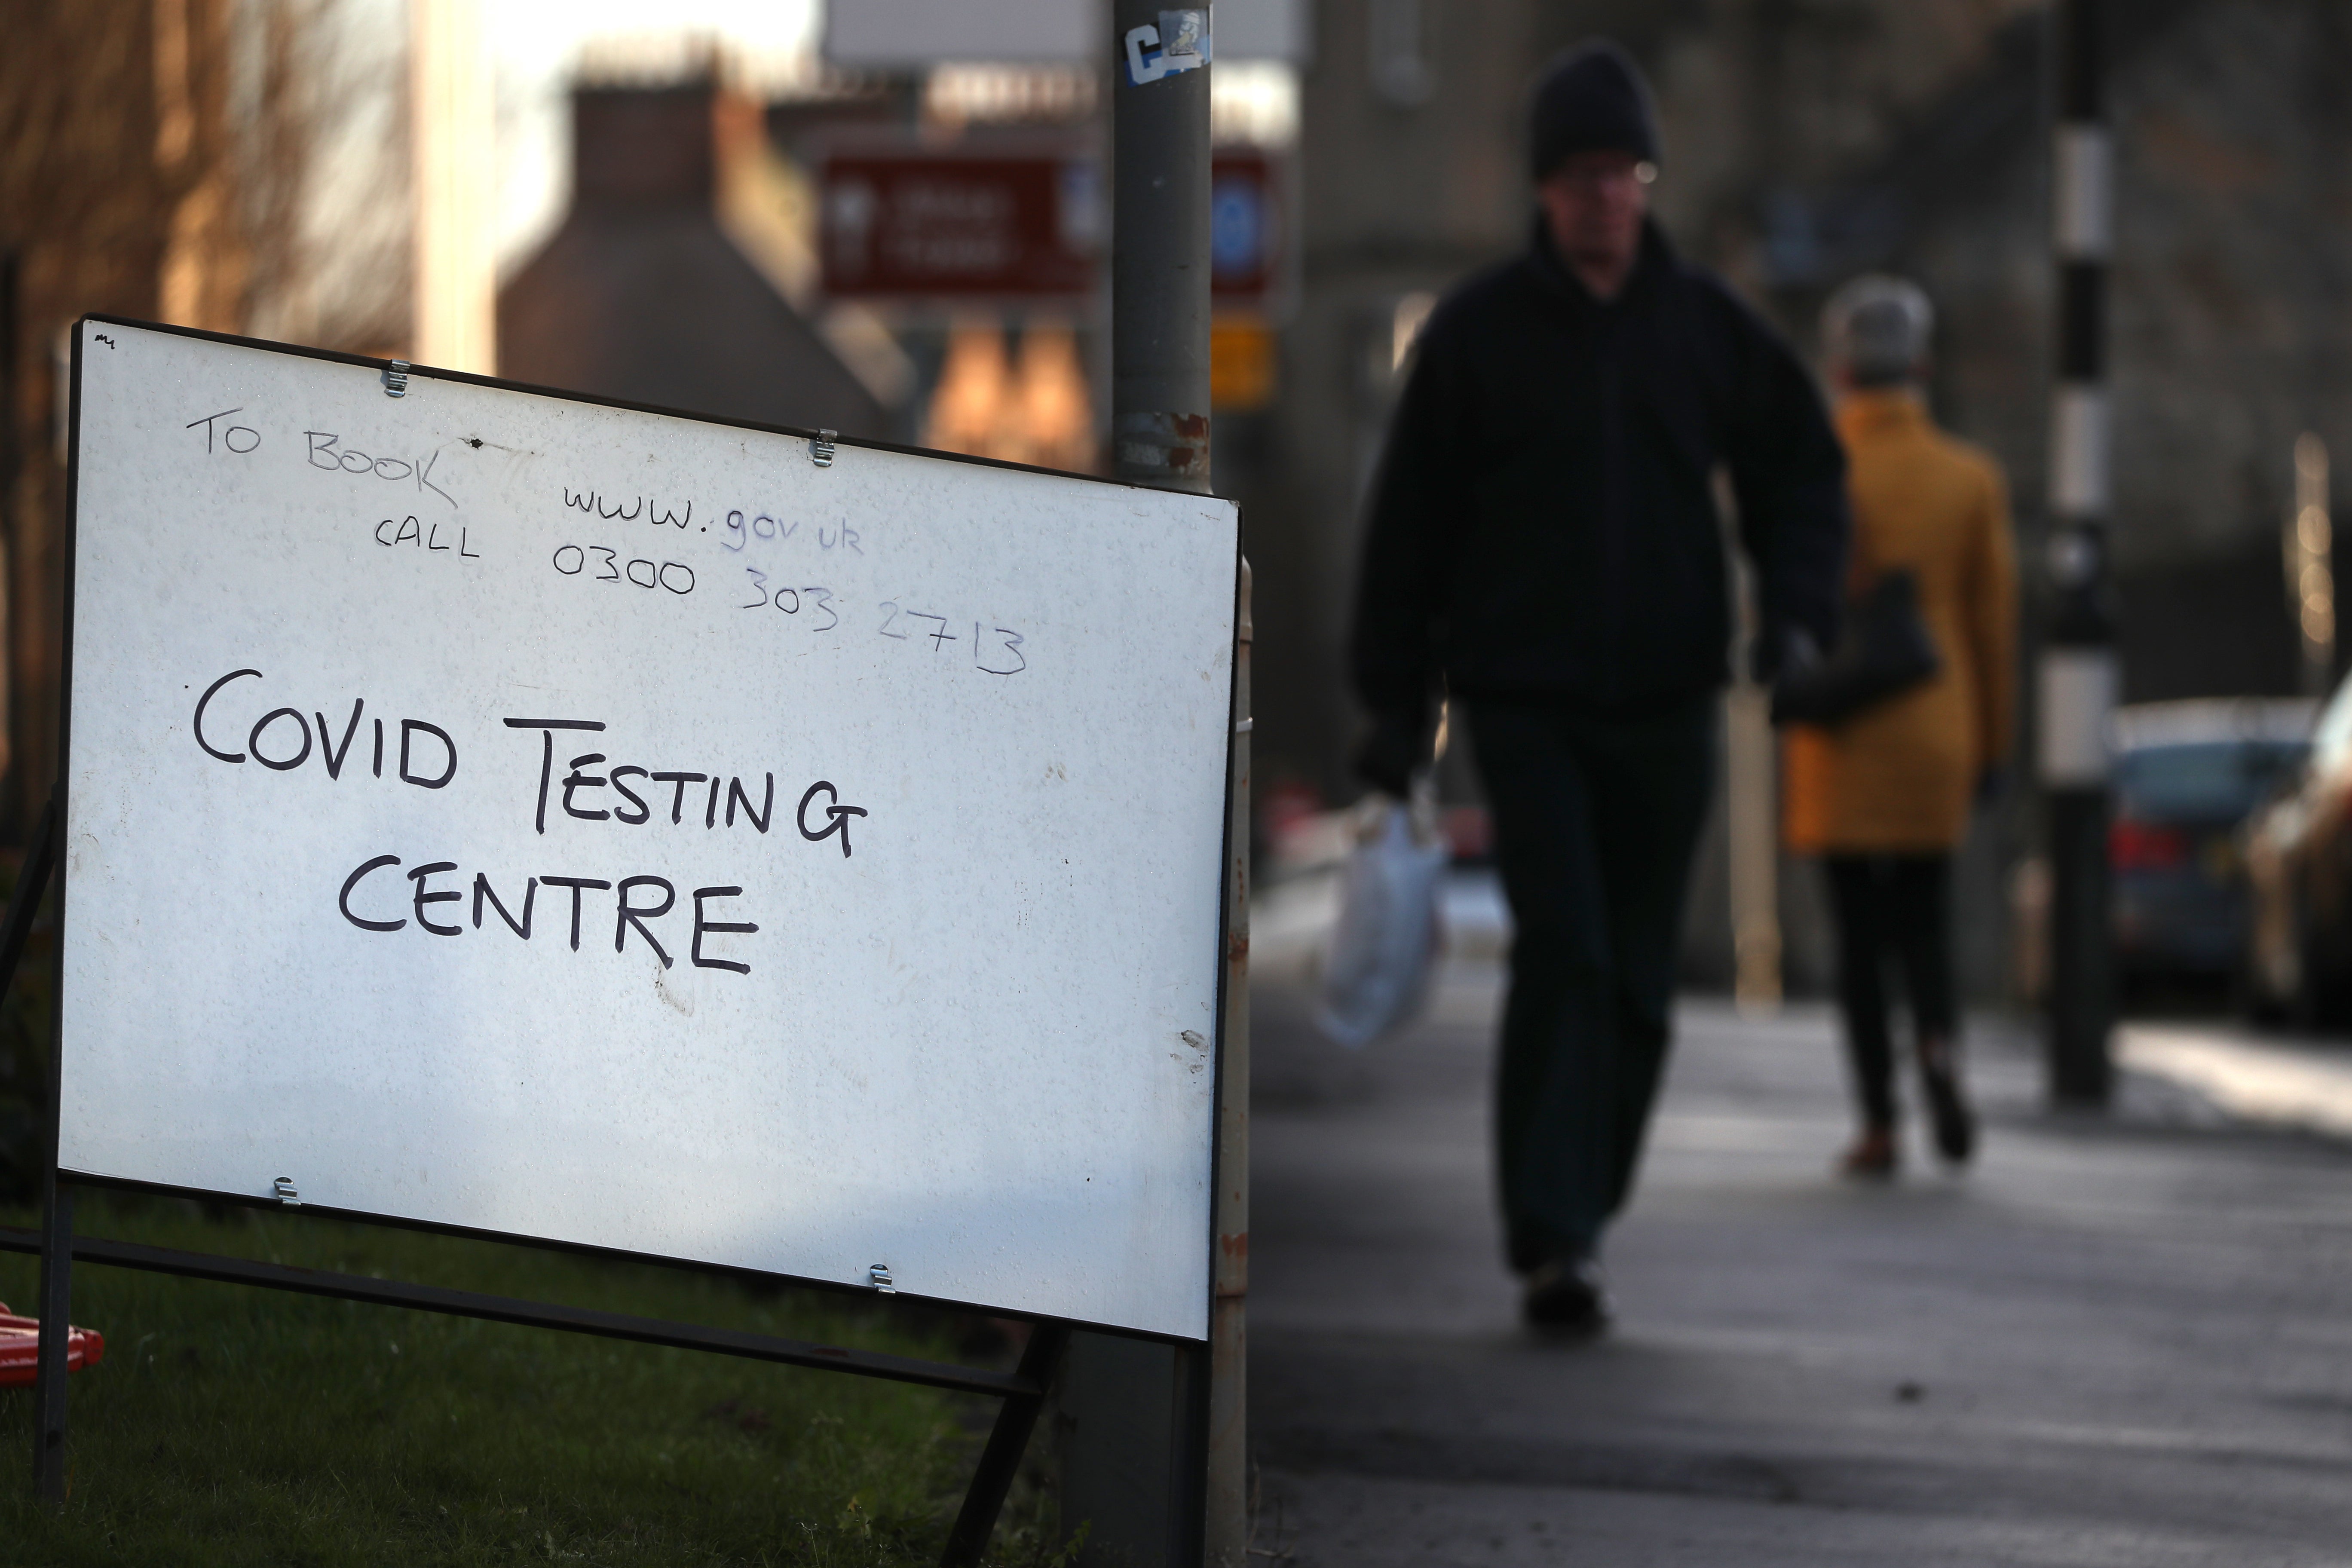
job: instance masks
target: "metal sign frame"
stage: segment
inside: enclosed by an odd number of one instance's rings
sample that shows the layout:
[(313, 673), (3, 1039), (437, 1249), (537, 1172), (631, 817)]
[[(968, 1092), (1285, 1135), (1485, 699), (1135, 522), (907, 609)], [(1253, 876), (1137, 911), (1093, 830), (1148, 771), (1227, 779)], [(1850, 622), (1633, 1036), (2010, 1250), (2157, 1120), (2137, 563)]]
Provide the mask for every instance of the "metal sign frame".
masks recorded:
[[(40, 1257), (35, 1438), (36, 1486), (47, 1500), (62, 1501), (66, 1479), (67, 1334), (74, 1260), (725, 1354), (996, 1397), (1003, 1402), (940, 1559), (944, 1568), (979, 1563), (1074, 1329), (1193, 1348), (1206, 1342), (909, 1295), (907, 1301), (1028, 1321), (1032, 1331), (1015, 1371), (1005, 1373), (734, 1331), (74, 1235), (74, 1189), (84, 1185), (268, 1208), (296, 1207), (335, 1219), (645, 1262), (712, 1274), (869, 1297), (877, 1291), (829, 1280), (672, 1258), (549, 1238), (125, 1179), (70, 1174), (58, 1169), (63, 1043), (61, 987), (48, 1048), (39, 1230), (0, 1227), (0, 1249)], [(13, 979), (45, 889), (57, 879), (56, 925), (62, 939), (71, 891), (59, 858), (70, 754), (75, 565), (78, 555), (83, 323), (121, 326), (374, 370), (390, 378), (413, 373), (487, 388), (934, 459), (1075, 478), (1119, 489), (1139, 488), (1125, 481), (699, 413), (386, 360), (92, 312), (80, 319), (72, 336), (59, 780), (39, 823), (0, 928), (0, 994)], [(1220, 876), (1227, 889), (1218, 918), (1212, 1105), (1223, 1103), (1230, 980), (1223, 956), (1236, 919), (1231, 878)], [(1237, 729), (1227, 727), (1222, 869), (1232, 866)], [(1217, 1274), (1217, 1204), (1211, 1202), (1201, 1243), (1208, 1258), (1209, 1320), (1213, 1321)], [(1211, 1193), (1221, 1178), (1221, 1118), (1211, 1112)], [(1244, 590), (1237, 538), (1234, 566), (1236, 607)], [(65, 943), (60, 939), (51, 963), (61, 971)], [(1235, 638), (1247, 635), (1237, 612)]]

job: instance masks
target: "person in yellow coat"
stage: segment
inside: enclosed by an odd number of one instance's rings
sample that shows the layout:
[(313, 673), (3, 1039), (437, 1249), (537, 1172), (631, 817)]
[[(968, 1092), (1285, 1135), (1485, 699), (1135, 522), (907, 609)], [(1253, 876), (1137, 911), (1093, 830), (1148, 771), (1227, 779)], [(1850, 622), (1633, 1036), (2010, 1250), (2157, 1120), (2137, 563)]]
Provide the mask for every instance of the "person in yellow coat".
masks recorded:
[(1838, 992), (1862, 1128), (1841, 1165), (1853, 1177), (1889, 1177), (1898, 1166), (1898, 1115), (1886, 981), (1898, 971), (1909, 1005), (1921, 1080), (1938, 1152), (1955, 1165), (1973, 1154), (1976, 1128), (1961, 1082), (1949, 901), (1952, 856), (1966, 833), (1974, 802), (1992, 790), (2011, 743), (2017, 603), (2016, 571), (2004, 478), (1989, 456), (1941, 432), (1930, 419), (1920, 390), (1934, 321), (1923, 291), (1903, 279), (1865, 276), (1841, 288), (1824, 309), (1823, 330), (1831, 375), (1840, 395), (1835, 424), (1847, 451), (1853, 532), (1848, 594), (1856, 597), (1886, 572), (1907, 569), (1916, 580), (1919, 616), (1938, 655), (1934, 675), (1829, 727), (1790, 726), (1784, 741), (1784, 839), (1790, 850), (1822, 857), (1838, 933)]

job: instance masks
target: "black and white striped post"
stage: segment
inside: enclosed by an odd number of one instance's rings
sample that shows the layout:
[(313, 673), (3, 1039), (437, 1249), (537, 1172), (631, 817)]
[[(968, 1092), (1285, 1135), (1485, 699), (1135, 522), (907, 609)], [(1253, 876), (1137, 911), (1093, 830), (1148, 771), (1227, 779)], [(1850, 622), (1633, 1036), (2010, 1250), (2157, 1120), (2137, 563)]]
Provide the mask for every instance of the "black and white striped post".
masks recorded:
[(2119, 666), (2110, 608), (2107, 533), (2111, 490), (2110, 407), (2105, 380), (2105, 297), (2112, 237), (2112, 143), (2105, 112), (2104, 0), (2055, 0), (2050, 13), (2056, 55), (2053, 224), (2058, 291), (2056, 374), (2052, 408), (2049, 499), (2052, 516), (2047, 563), (2052, 595), (2038, 669), (2038, 757), (2052, 872), (2049, 1013), (2050, 1090), (2059, 1104), (2105, 1104), (2111, 1087), (2109, 1044), (2114, 1002), (2107, 849), (2109, 723), (2119, 689)]

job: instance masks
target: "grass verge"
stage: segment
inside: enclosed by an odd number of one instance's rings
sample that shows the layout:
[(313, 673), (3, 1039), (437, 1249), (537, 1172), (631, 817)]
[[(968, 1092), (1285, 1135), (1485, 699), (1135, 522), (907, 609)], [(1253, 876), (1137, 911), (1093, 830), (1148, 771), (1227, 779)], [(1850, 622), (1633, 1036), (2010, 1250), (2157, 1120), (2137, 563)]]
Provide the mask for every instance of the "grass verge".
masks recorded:
[[(891, 1568), (935, 1562), (995, 1403), (829, 1373), (81, 1264), (76, 1269), (73, 1321), (105, 1334), (103, 1363), (70, 1379), (70, 1497), (61, 1511), (37, 1503), (29, 1483), (31, 1390), (0, 1390), (0, 1553), (10, 1565), (331, 1565), (573, 1563), (584, 1568), (740, 1564)], [(953, 1342), (961, 1320), (926, 1320), (806, 1292), (756, 1293), (738, 1282), (683, 1271), (266, 1212), (84, 1193), (77, 1220), (84, 1233), (966, 1362), (1008, 1364), (1009, 1353)], [(992, 1563), (1052, 1568), (1045, 1497), (1027, 1476), (998, 1529)], [(37, 1260), (0, 1253), (0, 1299), (31, 1311)], [(0, 1211), (0, 1224), (36, 1224), (22, 1208)]]

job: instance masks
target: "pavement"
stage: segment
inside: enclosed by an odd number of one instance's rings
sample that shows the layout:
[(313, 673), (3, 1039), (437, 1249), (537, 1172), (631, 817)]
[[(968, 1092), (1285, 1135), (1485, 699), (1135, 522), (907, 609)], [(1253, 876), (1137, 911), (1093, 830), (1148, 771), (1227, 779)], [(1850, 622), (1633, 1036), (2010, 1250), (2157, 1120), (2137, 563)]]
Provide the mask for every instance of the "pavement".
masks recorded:
[[(1581, 1348), (1539, 1344), (1519, 1331), (1489, 1202), (1486, 1089), (1502, 978), (1492, 931), (1464, 930), (1422, 1021), (1358, 1054), (1322, 1042), (1308, 1025), (1312, 921), (1276, 902), (1260, 925), (1255, 1002), (1251, 1418), (1261, 1558), (1309, 1566), (1979, 1564), (2352, 1564), (2352, 1150), (2336, 1140), (2253, 1124), (2185, 1071), (2156, 1071), (2127, 1040), (2117, 1109), (2104, 1118), (2052, 1114), (2028, 1038), (1994, 1020), (1972, 1021), (1967, 1049), (1987, 1134), (1979, 1165), (1960, 1177), (1937, 1172), (1915, 1139), (1899, 1183), (1855, 1188), (1827, 1174), (1851, 1124), (1831, 1015), (1814, 1005), (1753, 1019), (1709, 999), (1688, 999), (1639, 1193), (1606, 1252), (1621, 1318), (1612, 1335)], [(1475, 917), (1487, 894), (1454, 893)]]
[(2286, 1037), (2228, 1021), (2134, 1021), (2117, 1029), (2115, 1058), (2128, 1070), (2166, 1081), (2201, 1098), (2226, 1115), (2251, 1123), (2315, 1133), (2338, 1139), (2352, 1139), (2352, 1046), (2342, 1040)]

